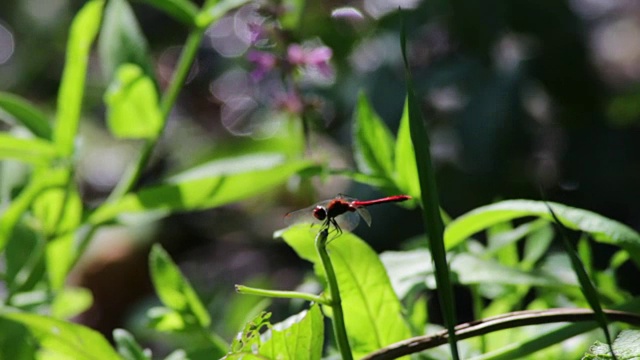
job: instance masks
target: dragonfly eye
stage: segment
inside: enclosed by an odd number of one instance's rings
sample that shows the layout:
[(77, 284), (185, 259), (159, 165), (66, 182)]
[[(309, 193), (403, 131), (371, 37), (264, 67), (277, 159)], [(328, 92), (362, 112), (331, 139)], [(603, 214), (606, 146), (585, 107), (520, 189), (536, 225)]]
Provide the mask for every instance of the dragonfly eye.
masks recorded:
[(327, 212), (325, 208), (321, 206), (316, 206), (313, 211), (313, 216), (317, 219), (321, 221), (326, 219), (327, 215)]

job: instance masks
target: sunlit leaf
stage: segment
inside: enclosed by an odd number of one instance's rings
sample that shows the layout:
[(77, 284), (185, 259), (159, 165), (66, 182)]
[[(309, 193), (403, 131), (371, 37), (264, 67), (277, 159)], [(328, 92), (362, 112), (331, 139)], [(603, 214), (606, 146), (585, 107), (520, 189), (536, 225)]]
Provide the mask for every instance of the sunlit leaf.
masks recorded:
[[(553, 220), (544, 202), (528, 200), (508, 200), (475, 209), (450, 223), (445, 232), (445, 239), (447, 250), (455, 247), (477, 232), (483, 231), (494, 224), (529, 216), (540, 217), (549, 220)], [(582, 231), (588, 233), (597, 241), (620, 246), (629, 252), (636, 263), (640, 264), (640, 235), (634, 230), (623, 224), (592, 212), (556, 203), (549, 203), (557, 214), (563, 225), (570, 229)]]
[(58, 95), (56, 121), (53, 138), (62, 156), (70, 156), (73, 151), (75, 138), (77, 133), (84, 91), (85, 80), (91, 46), (97, 34), (101, 20), (104, 1), (100, 0), (91, 0), (84, 5), (73, 21), (67, 46), (65, 66), (63, 72), (62, 81)]
[(355, 159), (359, 170), (363, 173), (391, 178), (393, 173), (394, 167), (393, 161), (394, 157), (394, 140), (388, 128), (369, 103), (363, 92), (359, 96), (354, 123), (354, 147)]
[(154, 79), (154, 74), (153, 67), (148, 57), (148, 47), (147, 42), (133, 11), (128, 1), (122, 0), (110, 0), (107, 4), (104, 11), (104, 18), (100, 34), (98, 46), (100, 61), (105, 78), (109, 81), (114, 78), (117, 70), (121, 65), (128, 63), (137, 65), (143, 70), (148, 79)]
[(124, 64), (118, 68), (116, 78), (105, 94), (105, 101), (108, 105), (107, 114), (107, 119), (110, 131), (118, 138), (144, 138), (151, 139), (157, 137), (162, 129), (163, 120), (159, 106), (157, 93), (152, 81), (143, 72), (141, 68), (133, 64)]
[(13, 94), (2, 92), (0, 92), (0, 114), (4, 112), (28, 129), (33, 134), (38, 137), (46, 140), (50, 140), (52, 131), (47, 116), (34, 106), (27, 101)]
[(38, 352), (40, 356), (46, 354), (47, 358), (86, 360), (119, 360), (121, 359), (103, 336), (96, 331), (80, 325), (56, 319), (34, 314), (26, 313), (2, 313), (0, 317), (6, 319), (19, 323), (25, 326), (36, 340), (39, 348)]
[(119, 353), (123, 358), (125, 360), (151, 360), (151, 353), (148, 349), (144, 349), (140, 346), (131, 333), (123, 329), (117, 329), (113, 331), (113, 337), (116, 344), (116, 347)]
[(160, 245), (155, 244), (152, 249), (149, 258), (149, 264), (153, 283), (158, 296), (164, 305), (185, 317), (187, 323), (192, 320), (199, 326), (205, 328), (209, 326), (211, 321), (207, 311), (188, 281), (182, 274), (179, 269)]
[(417, 199), (421, 199), (421, 193), (416, 162), (414, 155), (414, 147), (412, 143), (411, 138), (409, 119), (408, 105), (406, 103), (398, 131), (395, 150), (395, 175), (394, 179), (400, 191)]
[(36, 170), (28, 184), (1, 214), (0, 219), (0, 250), (4, 249), (11, 236), (16, 225), (24, 213), (28, 210), (32, 203), (44, 190), (62, 186), (66, 183), (67, 178), (65, 172), (50, 172), (45, 168), (41, 168)]
[[(636, 330), (623, 330), (616, 338), (612, 346), (615, 355), (618, 360), (631, 360), (640, 358), (640, 331)], [(596, 341), (590, 348), (588, 352), (584, 355), (583, 360), (598, 360), (613, 359), (609, 346), (610, 345)]]
[(104, 205), (95, 211), (89, 218), (89, 223), (98, 224), (107, 222), (124, 213), (133, 213), (157, 210), (178, 211), (193, 210), (211, 208), (242, 200), (265, 192), (283, 183), (299, 171), (310, 168), (310, 163), (303, 161), (299, 162), (291, 162), (265, 169), (236, 173), (230, 173), (201, 178), (192, 178), (190, 174), (181, 179), (180, 174), (172, 179), (177, 182), (145, 188), (136, 193), (126, 195), (116, 202)]
[(56, 148), (48, 141), (36, 138), (29, 139), (19, 138), (6, 133), (0, 133), (0, 160), (7, 159), (12, 160), (16, 160), (37, 165), (45, 165), (50, 163), (52, 159), (54, 159), (57, 153)]
[[(392, 287), (384, 267), (373, 250), (363, 241), (351, 233), (344, 233), (329, 243), (328, 251), (335, 270), (342, 300), (346, 329), (355, 359), (397, 341), (407, 338), (410, 334), (408, 327), (402, 316), (402, 307)], [(321, 270), (321, 261), (315, 249), (314, 242), (314, 234), (310, 232), (308, 226), (295, 226), (283, 232), (282, 236), (285, 240), (302, 258), (314, 263), (316, 271), (320, 277), (325, 277)]]
[(318, 305), (314, 304), (308, 311), (304, 311), (280, 323), (274, 324), (272, 328), (264, 335), (265, 339), (261, 345), (258, 352), (263, 355), (271, 359), (293, 360), (298, 359), (320, 360), (322, 353), (324, 333), (323, 318)]
[[(483, 259), (467, 253), (462, 253), (453, 256), (450, 262), (451, 271), (456, 274), (456, 282), (463, 285), (482, 284), (521, 285), (549, 287), (562, 289), (575, 288), (576, 284), (561, 282), (557, 279), (547, 274), (531, 271), (524, 271), (503, 265), (492, 259)], [(403, 298), (416, 286), (435, 288), (434, 272), (430, 254), (427, 250), (419, 250), (396, 252), (391, 251), (380, 254), (380, 258), (388, 272), (394, 288), (399, 297)]]
[(51, 305), (51, 310), (52, 316), (62, 319), (69, 319), (85, 311), (92, 305), (93, 299), (92, 293), (88, 289), (73, 287), (66, 287), (59, 292)]

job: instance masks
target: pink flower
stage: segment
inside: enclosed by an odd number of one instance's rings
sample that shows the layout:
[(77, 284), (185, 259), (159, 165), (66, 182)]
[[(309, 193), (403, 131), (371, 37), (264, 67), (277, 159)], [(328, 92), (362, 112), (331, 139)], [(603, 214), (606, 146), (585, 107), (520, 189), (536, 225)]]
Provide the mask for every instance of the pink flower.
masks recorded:
[(275, 55), (270, 53), (254, 50), (250, 50), (247, 55), (247, 59), (254, 64), (255, 68), (251, 73), (251, 76), (254, 81), (258, 81), (265, 77), (266, 74), (275, 68), (278, 59)]
[(299, 95), (295, 92), (290, 90), (288, 91), (279, 93), (275, 95), (275, 101), (276, 108), (295, 114), (301, 114), (304, 108), (303, 102)]
[(287, 53), (287, 60), (293, 65), (312, 67), (318, 69), (320, 73), (326, 76), (330, 76), (332, 71), (329, 62), (332, 56), (332, 51), (329, 47), (323, 46), (312, 48), (305, 48), (298, 44), (293, 44), (289, 46)]

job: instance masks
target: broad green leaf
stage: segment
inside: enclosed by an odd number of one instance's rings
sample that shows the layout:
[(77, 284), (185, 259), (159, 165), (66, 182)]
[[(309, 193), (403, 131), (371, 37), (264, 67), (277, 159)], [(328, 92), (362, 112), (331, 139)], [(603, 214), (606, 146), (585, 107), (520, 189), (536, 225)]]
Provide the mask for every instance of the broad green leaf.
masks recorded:
[[(401, 30), (401, 37), (400, 41), (405, 73), (405, 80), (407, 92), (407, 99), (406, 112), (408, 116), (410, 139), (414, 149), (414, 155), (409, 157), (414, 159), (418, 174), (419, 186), (420, 204), (422, 208), (423, 221), (429, 240), (429, 248), (433, 258), (440, 305), (448, 335), (448, 342), (453, 360), (459, 359), (458, 349), (455, 330), (456, 321), (455, 300), (448, 267), (444, 242), (444, 224), (440, 208), (438, 191), (434, 168), (432, 164), (430, 149), (430, 141), (420, 103), (414, 91), (413, 80), (407, 57), (406, 46), (406, 29), (403, 22)], [(396, 157), (401, 156), (397, 150)], [(409, 156), (405, 150), (404, 156)], [(400, 133), (397, 140), (400, 141)]]
[(171, 178), (174, 182), (142, 189), (138, 192), (126, 195), (116, 202), (105, 204), (94, 212), (89, 218), (89, 223), (98, 224), (110, 221), (119, 215), (126, 213), (136, 213), (156, 210), (175, 211), (196, 210), (216, 207), (245, 199), (265, 192), (283, 183), (298, 172), (311, 168), (310, 163), (303, 161), (298, 162), (290, 162), (280, 165), (244, 172), (228, 172), (208, 177), (199, 177), (193, 174), (196, 170)]
[[(477, 232), (482, 231), (495, 224), (520, 218), (530, 216), (540, 217), (549, 220), (553, 220), (544, 202), (529, 200), (508, 200), (475, 209), (451, 222), (445, 231), (445, 239), (447, 250), (455, 247)], [(582, 231), (588, 233), (597, 241), (620, 246), (629, 252), (636, 263), (640, 265), (640, 236), (637, 232), (623, 224), (592, 212), (556, 203), (549, 202), (564, 226), (570, 229)]]
[(405, 104), (405, 106), (398, 131), (395, 150), (395, 175), (394, 179), (397, 186), (403, 193), (410, 195), (417, 199), (421, 199), (421, 193), (415, 157), (414, 147), (412, 143), (410, 130), (408, 104)]
[(160, 332), (178, 332), (183, 331), (191, 324), (187, 324), (182, 314), (176, 311), (163, 307), (154, 307), (148, 310), (147, 314), (148, 320), (149, 318), (148, 326), (153, 329)]
[[(456, 276), (456, 282), (463, 285), (484, 284), (519, 285), (535, 286), (556, 288), (564, 290), (575, 288), (576, 284), (563, 282), (558, 279), (547, 274), (531, 271), (523, 271), (503, 265), (491, 259), (485, 259), (466, 253), (462, 253), (452, 257), (450, 264), (451, 270)], [(398, 252), (389, 251), (380, 255), (381, 260), (388, 272), (394, 288), (399, 297), (403, 298), (416, 286), (424, 286), (435, 289), (435, 283), (434, 272), (430, 254), (427, 250), (417, 250)]]
[(116, 77), (105, 94), (105, 101), (108, 105), (107, 118), (109, 129), (116, 137), (123, 138), (153, 139), (157, 137), (162, 129), (163, 123), (161, 112), (159, 108), (158, 97), (154, 84), (143, 72), (141, 68), (133, 64), (124, 64), (118, 68)]
[(130, 5), (128, 1), (122, 0), (110, 0), (107, 4), (104, 11), (104, 18), (99, 38), (98, 49), (104, 77), (109, 81), (114, 78), (117, 70), (121, 65), (128, 63), (134, 64), (143, 69), (147, 78), (154, 79), (154, 70), (148, 56), (148, 47), (147, 42)]
[[(77, 228), (81, 221), (83, 207), (79, 192), (74, 184), (70, 184), (64, 188), (60, 187), (46, 190), (41, 193), (34, 202), (32, 206), (33, 215), (39, 220), (38, 226), (47, 236), (69, 232)], [(47, 172), (50, 174), (61, 172), (55, 176), (65, 177), (67, 171), (63, 169), (58, 169)]]
[(92, 304), (93, 300), (93, 296), (90, 290), (83, 288), (66, 287), (57, 294), (51, 306), (51, 312), (52, 316), (61, 319), (69, 319), (87, 310)]
[(308, 311), (304, 311), (280, 323), (274, 325), (264, 336), (265, 339), (259, 349), (259, 354), (271, 359), (292, 360), (301, 359), (320, 360), (322, 353), (324, 333), (323, 318), (318, 305), (314, 303)]
[(91, 0), (84, 5), (72, 22), (67, 48), (65, 65), (57, 102), (58, 107), (53, 137), (56, 144), (62, 156), (70, 156), (74, 149), (74, 140), (77, 134), (84, 91), (85, 80), (91, 46), (97, 34), (101, 20), (104, 1), (100, 0)]
[(4, 281), (10, 296), (20, 292), (25, 292), (33, 290), (42, 281), (45, 276), (45, 264), (44, 257), (46, 242), (34, 229), (19, 222), (15, 228), (12, 236), (7, 245), (5, 252), (5, 276)]
[(550, 224), (548, 222), (546, 225), (538, 229), (534, 232), (528, 235), (524, 244), (523, 256), (521, 262), (521, 268), (524, 270), (532, 269), (537, 261), (541, 259), (546, 254), (554, 236), (553, 230)]
[(158, 296), (164, 305), (182, 315), (186, 323), (193, 322), (193, 324), (206, 329), (211, 323), (210, 317), (206, 309), (188, 281), (182, 274), (179, 269), (160, 245), (155, 244), (152, 249), (149, 258), (149, 263), (152, 280)]
[(198, 13), (198, 9), (191, 1), (185, 0), (142, 0), (163, 11), (178, 21), (179, 21), (188, 26), (193, 26), (195, 22), (194, 21)]
[(254, 352), (254, 350), (258, 349), (261, 344), (261, 339), (260, 332), (269, 328), (270, 325), (269, 320), (272, 314), (268, 312), (263, 311), (255, 316), (245, 324), (241, 332), (235, 336), (230, 347), (230, 353), (233, 354), (247, 353)]
[(10, 93), (0, 92), (0, 113), (4, 112), (29, 130), (33, 134), (38, 137), (46, 140), (50, 140), (52, 131), (47, 116), (34, 106), (24, 99)]
[(354, 151), (355, 160), (359, 170), (365, 174), (381, 176), (391, 178), (393, 173), (394, 147), (394, 139), (389, 130), (381, 118), (377, 115), (364, 94), (360, 93), (354, 121)]
[(32, 337), (26, 327), (20, 324), (10, 320), (8, 320), (0, 316), (0, 359), (23, 360), (31, 360), (36, 359), (36, 347), (34, 346)]
[(59, 290), (63, 288), (68, 274), (77, 258), (79, 254), (74, 240), (75, 238), (75, 232), (68, 232), (49, 241), (46, 246), (46, 268), (50, 286), (54, 290)]
[(29, 139), (19, 138), (6, 133), (0, 133), (0, 160), (7, 159), (12, 160), (16, 160), (37, 165), (48, 165), (56, 156), (56, 148), (48, 141), (36, 138)]
[(151, 360), (151, 351), (147, 349), (143, 349), (137, 342), (131, 333), (123, 329), (115, 329), (113, 332), (113, 336), (118, 352), (124, 360)]
[[(612, 347), (615, 355), (618, 360), (631, 360), (640, 358), (640, 331), (636, 330), (623, 330), (617, 337), (614, 342)], [(596, 341), (583, 358), (586, 360), (597, 360), (614, 359), (610, 351), (609, 345)]]
[(26, 211), (28, 210), (32, 203), (44, 190), (61, 186), (65, 184), (67, 178), (65, 173), (61, 172), (50, 172), (45, 168), (40, 168), (34, 172), (29, 183), (1, 214), (0, 219), (0, 250), (3, 250), (13, 233), (14, 228)]
[(34, 314), (26, 313), (3, 313), (0, 317), (26, 326), (29, 331), (36, 340), (39, 347), (38, 353), (41, 355), (35, 358), (40, 358), (46, 354), (47, 358), (85, 360), (119, 360), (121, 359), (103, 336), (96, 331), (80, 325), (56, 319)]
[[(351, 233), (344, 233), (329, 243), (328, 250), (335, 270), (340, 291), (345, 318), (345, 324), (351, 347), (355, 358), (359, 358), (368, 353), (395, 342), (405, 339), (410, 336), (409, 328), (402, 316), (402, 309), (401, 304), (393, 290), (388, 276), (376, 253), (363, 241)], [(321, 262), (314, 245), (314, 234), (310, 232), (308, 226), (296, 226), (288, 229), (282, 233), (282, 237), (302, 258), (314, 263), (316, 272), (322, 279), (325, 275), (321, 270)]]

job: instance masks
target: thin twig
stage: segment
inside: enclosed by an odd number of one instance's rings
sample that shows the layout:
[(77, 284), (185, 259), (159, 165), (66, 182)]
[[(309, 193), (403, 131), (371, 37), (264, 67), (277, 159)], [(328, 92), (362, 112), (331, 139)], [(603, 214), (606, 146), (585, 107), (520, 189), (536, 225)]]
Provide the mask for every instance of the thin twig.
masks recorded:
[[(561, 322), (571, 322), (594, 321), (594, 312), (589, 309), (572, 309), (561, 308), (555, 309), (513, 312), (481, 320), (474, 321), (458, 325), (455, 332), (459, 340), (465, 339), (497, 331), (516, 327)], [(447, 331), (445, 330), (431, 335), (414, 337), (388, 346), (365, 356), (362, 360), (388, 360), (430, 349), (447, 343), (448, 339)], [(614, 310), (603, 310), (610, 320), (640, 326), (640, 314)]]

